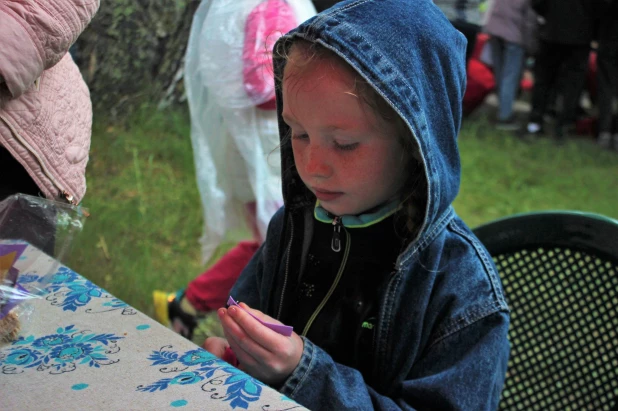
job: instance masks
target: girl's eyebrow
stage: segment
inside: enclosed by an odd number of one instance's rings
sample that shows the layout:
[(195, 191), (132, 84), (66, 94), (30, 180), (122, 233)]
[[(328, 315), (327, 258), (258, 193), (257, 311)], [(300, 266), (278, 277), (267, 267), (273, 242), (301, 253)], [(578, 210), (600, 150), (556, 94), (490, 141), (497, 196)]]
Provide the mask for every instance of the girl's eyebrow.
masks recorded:
[[(294, 126), (298, 126), (302, 128), (302, 124), (292, 115), (288, 113), (282, 113), (282, 117), (285, 123), (291, 126), (294, 125)], [(332, 125), (324, 128), (327, 131), (334, 131), (344, 129), (341, 127), (339, 127), (335, 125)]]
[[(339, 131), (345, 131), (349, 129), (348, 127), (345, 127), (341, 125), (330, 125), (326, 127), (325, 126), (324, 131), (330, 132)], [(282, 113), (282, 117), (284, 121), (286, 124), (291, 125), (291, 124), (300, 126), (300, 123), (297, 122), (296, 119), (285, 113)]]

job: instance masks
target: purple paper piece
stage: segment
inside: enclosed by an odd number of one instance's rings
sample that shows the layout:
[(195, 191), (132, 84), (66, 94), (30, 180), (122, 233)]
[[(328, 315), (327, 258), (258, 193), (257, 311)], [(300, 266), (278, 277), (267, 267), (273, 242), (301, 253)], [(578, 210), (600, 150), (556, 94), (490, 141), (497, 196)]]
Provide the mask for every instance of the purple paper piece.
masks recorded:
[[(0, 319), (4, 318), (14, 307), (22, 301), (20, 298), (15, 298), (5, 297), (3, 292), (0, 290)], [(5, 256), (12, 253), (15, 253), (15, 263), (26, 249), (28, 245), (24, 243), (21, 244), (0, 244), (0, 256)], [(7, 287), (12, 287), (21, 292), (26, 292), (28, 291), (16, 284), (19, 272), (13, 265), (8, 271), (7, 276), (0, 285)], [(3, 302), (5, 298), (9, 301)]]
[(228, 306), (234, 305), (238, 307), (250, 315), (262, 324), (268, 328), (282, 335), (287, 337), (291, 336), (293, 331), (293, 327), (285, 325), (277, 324), (266, 322), (261, 320), (250, 312), (242, 307), (230, 296), (227, 302)]
[(15, 261), (17, 261), (21, 255), (22, 255), (26, 248), (27, 248), (28, 244), (23, 243), (21, 244), (0, 244), (0, 256), (5, 256), (15, 251), (16, 255)]
[(19, 273), (19, 272), (14, 266), (10, 268), (9, 269), (7, 275), (6, 280), (10, 286), (14, 286), (16, 284)]

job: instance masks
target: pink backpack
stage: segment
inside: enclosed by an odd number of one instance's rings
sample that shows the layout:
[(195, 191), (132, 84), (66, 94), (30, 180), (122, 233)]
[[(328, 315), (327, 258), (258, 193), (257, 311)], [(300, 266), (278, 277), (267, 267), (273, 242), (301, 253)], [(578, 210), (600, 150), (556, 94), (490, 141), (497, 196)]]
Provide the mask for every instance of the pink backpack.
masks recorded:
[(265, 0), (252, 10), (245, 23), (245, 38), (243, 52), (243, 76), (244, 88), (246, 92), (259, 108), (272, 110), (276, 108), (274, 82), (272, 62), (272, 50), (276, 41), (283, 35), (297, 26), (296, 18), (290, 5), (285, 0)]

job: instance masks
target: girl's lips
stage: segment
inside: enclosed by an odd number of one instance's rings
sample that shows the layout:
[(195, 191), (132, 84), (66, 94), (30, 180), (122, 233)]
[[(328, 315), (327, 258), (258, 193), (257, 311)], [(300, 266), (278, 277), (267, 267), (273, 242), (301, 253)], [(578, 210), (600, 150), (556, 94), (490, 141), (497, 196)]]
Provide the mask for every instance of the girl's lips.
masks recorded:
[(332, 201), (340, 197), (344, 193), (340, 192), (322, 191), (323, 190), (313, 189), (314, 193), (318, 199), (318, 200), (323, 201)]

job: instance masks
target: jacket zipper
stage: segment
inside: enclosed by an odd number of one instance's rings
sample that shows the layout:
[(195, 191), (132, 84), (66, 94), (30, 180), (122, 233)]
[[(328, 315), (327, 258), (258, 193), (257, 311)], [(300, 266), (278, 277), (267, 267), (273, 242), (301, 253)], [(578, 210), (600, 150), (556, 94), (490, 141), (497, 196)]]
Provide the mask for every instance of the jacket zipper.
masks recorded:
[(331, 247), (333, 251), (338, 252), (341, 250), (341, 243), (340, 234), (342, 225), (341, 221), (341, 217), (337, 216), (333, 218), (333, 222), (332, 223), (334, 231), (333, 232), (333, 236), (331, 242)]
[(73, 196), (67, 191), (63, 189), (59, 183), (55, 180), (51, 174), (44, 165), (41, 159), (31, 146), (26, 142), (16, 130), (12, 124), (8, 121), (6, 117), (0, 114), (0, 118), (4, 121), (17, 139), (37, 160), (43, 172), (50, 180), (55, 186), (66, 200), (73, 205), (78, 205)]
[(292, 243), (294, 235), (294, 229), (293, 218), (290, 218), (291, 229), (290, 240), (288, 244), (287, 251), (287, 255), (285, 267), (284, 281), (280, 299), (280, 302), (277, 314), (276, 319), (280, 319), (281, 314), (283, 306), (284, 298), (285, 293), (288, 280), (289, 268), (290, 258)]
[[(336, 288), (341, 278), (345, 268), (349, 254), (350, 249), (351, 245), (351, 240), (349, 232), (346, 230), (344, 230), (346, 234), (346, 242), (345, 249), (341, 265), (334, 281), (326, 295), (321, 302), (307, 322), (307, 323), (301, 335), (306, 336), (310, 328), (317, 317), (321, 311), (328, 301), (330, 297)], [(339, 230), (341, 226), (340, 221), (340, 217), (335, 217), (338, 218)], [(339, 250), (332, 249), (337, 252), (341, 249), (339, 241)], [(337, 234), (341, 231), (335, 231)], [(336, 239), (333, 237), (333, 241)]]

